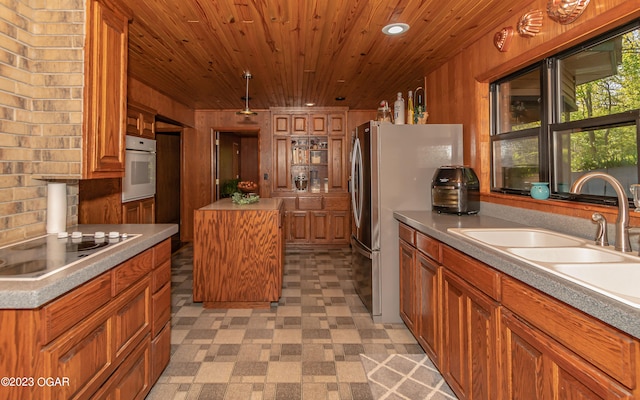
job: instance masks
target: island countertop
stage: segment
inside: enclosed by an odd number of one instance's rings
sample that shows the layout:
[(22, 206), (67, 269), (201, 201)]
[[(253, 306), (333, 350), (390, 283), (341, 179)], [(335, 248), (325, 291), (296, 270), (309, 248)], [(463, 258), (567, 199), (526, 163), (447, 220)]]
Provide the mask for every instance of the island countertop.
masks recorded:
[(69, 227), (68, 232), (77, 231), (88, 234), (100, 231), (106, 232), (115, 231), (139, 236), (133, 237), (111, 249), (107, 247), (104, 251), (93, 254), (54, 274), (38, 280), (0, 280), (0, 309), (30, 309), (37, 308), (65, 293), (73, 289), (170, 237), (178, 231), (178, 226), (174, 224), (122, 224), (116, 225), (94, 224), (88, 224)]
[(215, 210), (238, 211), (244, 211), (275, 210), (279, 209), (283, 200), (279, 198), (260, 198), (256, 203), (248, 204), (242, 204), (242, 205), (233, 203), (230, 198), (225, 198), (210, 204), (199, 209), (199, 211)]

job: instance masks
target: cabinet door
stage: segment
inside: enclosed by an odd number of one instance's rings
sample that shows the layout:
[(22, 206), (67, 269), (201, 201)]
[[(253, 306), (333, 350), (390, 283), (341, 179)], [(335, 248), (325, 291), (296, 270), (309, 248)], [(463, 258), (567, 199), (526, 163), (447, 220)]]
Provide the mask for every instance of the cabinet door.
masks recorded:
[(287, 135), (291, 133), (291, 115), (287, 115), (273, 114), (273, 133), (276, 135)]
[(151, 388), (151, 345), (148, 335), (108, 380), (108, 381), (92, 399), (97, 400), (143, 400)]
[(349, 211), (330, 211), (330, 219), (331, 239), (333, 243), (341, 243), (348, 244), (350, 237), (350, 218)]
[(140, 223), (147, 224), (151, 224), (155, 223), (155, 198), (150, 198), (146, 199), (140, 201)]
[(330, 137), (328, 145), (329, 153), (328, 159), (329, 165), (329, 191), (345, 191), (347, 188), (346, 153), (345, 140), (344, 138)]
[(501, 329), (502, 352), (502, 392), (505, 399), (582, 399), (586, 400), (617, 399), (634, 399), (634, 395), (627, 389), (544, 334), (522, 321), (515, 315), (508, 311), (503, 311)]
[(114, 320), (115, 349), (117, 357), (128, 354), (132, 351), (134, 346), (148, 333), (151, 331), (151, 302), (150, 281), (147, 276), (117, 297), (116, 304), (118, 308), (115, 313)]
[(439, 301), (439, 290), (440, 282), (438, 265), (432, 260), (418, 252), (416, 258), (419, 277), (418, 281), (419, 289), (419, 306), (417, 313), (418, 332), (417, 337), (418, 341), (435, 365), (439, 365), (440, 343), (441, 343), (439, 318), (440, 314)]
[(317, 243), (328, 243), (331, 239), (331, 234), (329, 212), (323, 211), (310, 211), (309, 213), (310, 217), (311, 241)]
[(346, 132), (346, 118), (344, 114), (330, 114), (328, 117), (328, 125), (329, 129), (328, 131), (329, 135), (338, 136), (344, 136)]
[(443, 324), (442, 329), (443, 341), (442, 346), (449, 351), (443, 351), (441, 366), (445, 378), (454, 391), (459, 397), (469, 399), (485, 399), (490, 400), (498, 398), (498, 393), (496, 387), (497, 365), (496, 346), (500, 309), (497, 303), (487, 296), (477, 290), (456, 275), (444, 269), (442, 276), (442, 290)]
[(170, 361), (171, 349), (171, 324), (169, 321), (162, 329), (158, 335), (154, 337), (151, 343), (151, 376), (150, 380), (152, 385), (156, 382)]
[(43, 349), (45, 377), (70, 377), (68, 385), (53, 387), (44, 387), (50, 393), (42, 398), (63, 399), (80, 397), (89, 398), (100, 386), (113, 371), (115, 364), (113, 349), (113, 320), (106, 312), (99, 312), (74, 327), (49, 346)]
[(327, 135), (327, 116), (323, 114), (312, 114), (311, 117), (311, 134), (316, 135)]
[(285, 137), (280, 137), (274, 136), (273, 139), (274, 155), (273, 162), (273, 191), (291, 191), (292, 189), (291, 175), (289, 170), (290, 154), (291, 150), (289, 138)]
[(127, 202), (122, 204), (122, 212), (123, 224), (136, 224), (140, 223), (140, 211), (141, 203), (138, 201)]
[(416, 251), (414, 247), (402, 240), (399, 241), (399, 258), (400, 290), (400, 315), (403, 320), (411, 332), (415, 335), (417, 326), (416, 323), (416, 308), (417, 304), (416, 297), (416, 267), (415, 263)]
[(292, 130), (293, 135), (304, 135), (308, 134), (308, 115), (304, 114), (305, 115), (291, 115)]
[(289, 230), (287, 236), (289, 241), (295, 243), (305, 243), (309, 241), (310, 234), (309, 233), (310, 228), (308, 212), (306, 211), (291, 211), (287, 213), (287, 218), (288, 222), (287, 225)]
[(120, 177), (124, 176), (127, 72), (128, 21), (127, 17), (110, 9), (98, 1), (89, 1), (87, 28), (87, 39), (85, 69), (85, 92), (83, 138), (83, 178), (99, 178)]

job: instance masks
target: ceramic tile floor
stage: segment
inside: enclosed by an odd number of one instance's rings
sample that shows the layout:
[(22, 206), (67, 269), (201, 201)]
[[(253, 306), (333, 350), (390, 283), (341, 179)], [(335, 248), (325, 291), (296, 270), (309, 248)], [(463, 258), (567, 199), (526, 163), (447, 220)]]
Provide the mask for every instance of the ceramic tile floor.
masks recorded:
[[(285, 257), (285, 273), (282, 299), (269, 309), (258, 310), (240, 309), (216, 310), (203, 309), (201, 303), (192, 303), (192, 246), (188, 245), (173, 254), (172, 299), (172, 354), (170, 363), (148, 396), (148, 400), (167, 399), (240, 399), (287, 400), (294, 399), (361, 400), (374, 399), (360, 355), (369, 355), (370, 360), (383, 360), (391, 354), (408, 354), (420, 357), (425, 354), (403, 324), (374, 324), (353, 288), (350, 277), (350, 249), (293, 250), (287, 249)], [(435, 379), (442, 379), (434, 369)]]

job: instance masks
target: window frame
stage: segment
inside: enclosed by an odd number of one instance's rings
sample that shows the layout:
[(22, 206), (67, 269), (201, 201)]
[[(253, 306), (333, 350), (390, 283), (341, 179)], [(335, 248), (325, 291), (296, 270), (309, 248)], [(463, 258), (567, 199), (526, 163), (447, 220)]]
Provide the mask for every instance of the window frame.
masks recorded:
[[(490, 136), (489, 140), (490, 162), (490, 191), (494, 192), (530, 196), (530, 190), (498, 187), (496, 180), (494, 145), (497, 142), (536, 136), (537, 130), (538, 146), (538, 180), (550, 183), (551, 198), (576, 200), (582, 202), (602, 204), (617, 204), (617, 199), (610, 196), (579, 195), (558, 192), (556, 182), (554, 138), (555, 132), (571, 129), (601, 128), (624, 125), (635, 120), (637, 138), (636, 143), (638, 154), (637, 173), (640, 180), (640, 109), (627, 110), (619, 113), (565, 122), (561, 122), (561, 76), (558, 72), (560, 61), (626, 33), (640, 29), (640, 18), (585, 42), (532, 64), (507, 76), (490, 83), (489, 91), (490, 113)], [(499, 86), (539, 68), (540, 72), (540, 127), (499, 133)]]

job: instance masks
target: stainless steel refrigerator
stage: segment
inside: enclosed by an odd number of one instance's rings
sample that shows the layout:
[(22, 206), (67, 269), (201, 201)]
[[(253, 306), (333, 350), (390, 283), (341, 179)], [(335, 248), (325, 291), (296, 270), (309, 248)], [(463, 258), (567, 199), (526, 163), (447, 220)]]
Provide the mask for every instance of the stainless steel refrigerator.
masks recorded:
[(463, 164), (463, 148), (462, 125), (396, 125), (371, 121), (357, 127), (351, 154), (351, 198), (355, 230), (351, 236), (352, 254), (352, 267), (355, 289), (376, 323), (401, 323), (399, 305), (399, 264), (398, 221), (394, 219), (393, 212), (397, 210), (431, 210), (431, 183), (435, 170), (442, 165)]

